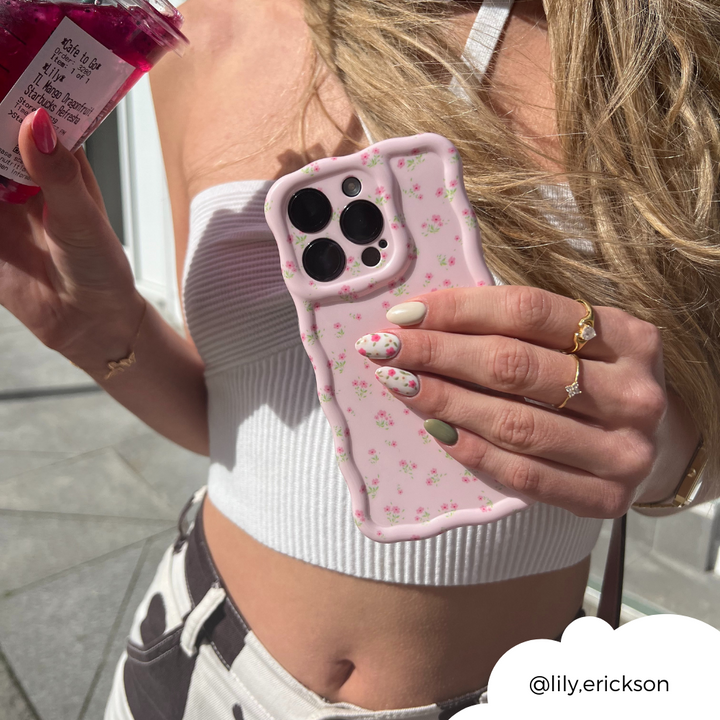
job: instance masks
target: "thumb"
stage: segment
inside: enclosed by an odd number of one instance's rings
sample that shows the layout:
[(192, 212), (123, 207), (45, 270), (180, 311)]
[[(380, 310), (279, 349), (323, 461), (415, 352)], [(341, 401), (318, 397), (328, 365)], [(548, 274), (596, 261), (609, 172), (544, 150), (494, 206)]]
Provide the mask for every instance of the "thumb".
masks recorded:
[(108, 222), (90, 191), (96, 188), (93, 177), (93, 188), (88, 188), (86, 178), (89, 168), (83, 168), (78, 158), (59, 142), (51, 119), (45, 108), (40, 108), (26, 117), (21, 124), (18, 143), (23, 162), (31, 178), (42, 190), (45, 203), (44, 221), (47, 233), (56, 241), (78, 245), (97, 244), (100, 227), (104, 229)]

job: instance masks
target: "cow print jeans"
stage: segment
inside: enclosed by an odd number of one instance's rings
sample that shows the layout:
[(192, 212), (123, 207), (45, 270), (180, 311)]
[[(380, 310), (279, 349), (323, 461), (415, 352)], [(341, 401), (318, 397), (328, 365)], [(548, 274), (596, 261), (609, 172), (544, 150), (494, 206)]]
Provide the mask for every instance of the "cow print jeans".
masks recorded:
[(225, 591), (209, 554), (199, 512), (189, 532), (186, 527), (186, 516), (191, 507), (199, 505), (205, 492), (203, 488), (188, 502), (181, 515), (178, 541), (166, 551), (151, 585), (135, 616), (126, 650), (119, 660), (104, 720), (325, 720), (340, 718), (446, 720), (465, 707), (486, 702), (485, 688), (444, 703), (387, 711), (370, 711), (348, 703), (330, 703), (301, 684), (274, 660), (249, 627)]

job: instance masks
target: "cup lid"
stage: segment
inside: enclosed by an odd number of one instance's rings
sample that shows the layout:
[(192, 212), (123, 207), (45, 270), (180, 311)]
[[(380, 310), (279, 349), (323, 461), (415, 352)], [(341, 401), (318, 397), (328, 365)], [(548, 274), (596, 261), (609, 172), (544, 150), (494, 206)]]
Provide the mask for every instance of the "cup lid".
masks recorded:
[[(161, 25), (164, 31), (173, 37), (176, 42), (173, 48), (177, 54), (182, 55), (189, 42), (187, 38), (180, 30), (184, 21), (183, 17), (176, 7), (166, 0), (116, 0), (119, 5), (127, 9), (139, 7), (155, 22)], [(163, 38), (153, 31), (152, 23), (148, 23), (147, 29), (159, 42), (167, 43), (167, 38)]]

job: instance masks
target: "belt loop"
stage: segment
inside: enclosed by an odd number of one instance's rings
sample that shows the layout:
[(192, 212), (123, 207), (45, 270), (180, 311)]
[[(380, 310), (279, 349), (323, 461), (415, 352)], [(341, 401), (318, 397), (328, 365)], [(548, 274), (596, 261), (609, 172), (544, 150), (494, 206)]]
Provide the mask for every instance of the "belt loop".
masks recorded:
[(184, 653), (189, 657), (194, 656), (197, 651), (197, 638), (205, 623), (217, 609), (226, 600), (226, 591), (216, 582), (211, 587), (202, 599), (186, 618), (180, 640), (180, 645)]
[(173, 547), (174, 553), (178, 553), (187, 540), (194, 523), (186, 523), (188, 514), (194, 506), (203, 500), (207, 492), (207, 484), (196, 491), (185, 504), (182, 509), (179, 516), (177, 525), (178, 531), (178, 536)]

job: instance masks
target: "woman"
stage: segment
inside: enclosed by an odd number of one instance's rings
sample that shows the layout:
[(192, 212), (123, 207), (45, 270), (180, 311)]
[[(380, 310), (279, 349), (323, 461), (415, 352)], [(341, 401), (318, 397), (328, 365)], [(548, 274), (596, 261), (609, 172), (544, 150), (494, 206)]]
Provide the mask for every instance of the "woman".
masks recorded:
[[(190, 0), (182, 7), (192, 47), (184, 59), (167, 58), (153, 72), (152, 81), (168, 177), (188, 323), (195, 345), (177, 337), (138, 296), (82, 152), (74, 158), (56, 146), (39, 113), (22, 125), (19, 149), (44, 194), (26, 207), (4, 208), (0, 300), (42, 339), (92, 375), (106, 390), (155, 429), (186, 447), (212, 456), (209, 493), (192, 531), (169, 550), (136, 617), (126, 656), (120, 660), (106, 718), (371, 717), (446, 718), (479, 700), (494, 663), (507, 649), (529, 638), (556, 638), (580, 610), (590, 558), (601, 518), (622, 516), (633, 503), (662, 504), (673, 497), (702, 437), (715, 466), (720, 350), (714, 313), (718, 298), (717, 193), (719, 70), (713, 63), (720, 36), (720, 14), (712, 2), (582, 0), (517, 1), (495, 34), (485, 5), (488, 43), (505, 28), (486, 73), (473, 75), (459, 59), (478, 14), (478, 3), (389, 0), (223, 0), (209, 5)], [(321, 157), (352, 152), (368, 143), (359, 118), (375, 139), (433, 130), (452, 139), (463, 156), (467, 189), (477, 211), (489, 266), (510, 286), (446, 292), (420, 298), (422, 311), (408, 327), (378, 328), (398, 335), (403, 348), (391, 364), (420, 375), (422, 391), (402, 401), (450, 427), (442, 446), (455, 458), (540, 502), (512, 518), (414, 543), (378, 545), (363, 538), (352, 525), (345, 487), (332, 462), (332, 441), (314, 396), (314, 377), (303, 352), (261, 207), (270, 180)], [(574, 297), (594, 303), (597, 336), (580, 351), (582, 396), (567, 399), (576, 361), (566, 353), (586, 309)], [(517, 400), (481, 394), (443, 381), (445, 375), (515, 395)], [(292, 503), (310, 495), (327, 501), (305, 524)], [(561, 413), (520, 401), (526, 397), (556, 406), (569, 402)], [(715, 497), (706, 480), (703, 499)]]

